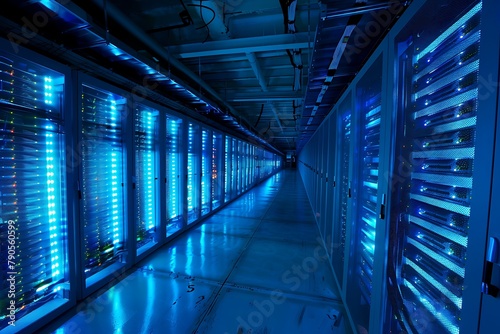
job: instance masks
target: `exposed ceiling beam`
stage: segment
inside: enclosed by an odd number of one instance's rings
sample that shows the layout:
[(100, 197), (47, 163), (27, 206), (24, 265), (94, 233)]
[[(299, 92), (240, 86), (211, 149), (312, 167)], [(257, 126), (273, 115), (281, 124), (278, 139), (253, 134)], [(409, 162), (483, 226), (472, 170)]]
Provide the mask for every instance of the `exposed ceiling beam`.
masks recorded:
[(211, 56), (226, 55), (239, 53), (272, 51), (281, 50), (307, 48), (309, 47), (309, 32), (292, 34), (283, 34), (267, 36), (234, 39), (201, 43), (190, 44), (171, 46), (168, 47), (169, 53), (173, 54), (178, 58), (190, 58)]
[[(246, 54), (250, 63), (252, 70), (253, 70), (256, 77), (263, 92), (268, 92), (268, 89), (267, 84), (264, 77), (264, 74), (261, 68), (255, 53), (251, 52), (247, 52)], [(267, 101), (270, 105), (278, 125), (282, 133), (283, 130), (281, 122), (278, 115), (278, 112), (275, 106), (272, 101)]]
[(230, 102), (248, 102), (271, 101), (290, 101), (293, 99), (303, 99), (305, 93), (301, 92), (297, 92), (291, 91), (287, 92), (265, 92), (243, 93), (232, 94), (226, 96), (226, 100)]

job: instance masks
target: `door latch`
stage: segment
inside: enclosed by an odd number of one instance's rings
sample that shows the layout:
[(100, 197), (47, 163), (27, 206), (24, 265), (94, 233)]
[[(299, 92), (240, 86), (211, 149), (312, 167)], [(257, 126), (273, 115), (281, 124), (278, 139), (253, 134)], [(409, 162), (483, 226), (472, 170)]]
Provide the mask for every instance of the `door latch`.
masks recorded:
[(498, 239), (494, 237), (490, 237), (488, 243), (485, 261), (485, 267), (483, 275), (482, 289), (482, 293), (496, 297), (499, 292), (499, 287), (493, 285), (492, 280), (494, 266), (499, 266), (500, 255), (499, 254), (500, 247), (500, 243)]

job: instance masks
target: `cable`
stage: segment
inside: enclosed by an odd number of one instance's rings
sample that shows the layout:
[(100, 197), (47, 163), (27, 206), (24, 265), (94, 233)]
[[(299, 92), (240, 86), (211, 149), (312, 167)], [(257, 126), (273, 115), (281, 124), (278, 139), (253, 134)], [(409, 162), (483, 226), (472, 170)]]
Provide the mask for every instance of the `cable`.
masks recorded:
[[(216, 15), (215, 11), (211, 8), (207, 6), (205, 6), (201, 4), (203, 0), (200, 0), (200, 4), (189, 4), (186, 6), (195, 7), (200, 7), (200, 15), (202, 22), (203, 20), (204, 25), (200, 27), (196, 28), (196, 30), (202, 29), (205, 28), (207, 29), (207, 35), (205, 39), (202, 43), (204, 43), (207, 41), (210, 34), (209, 25), (211, 23), (215, 20), (216, 16)], [(213, 16), (209, 22), (207, 23), (204, 22), (202, 10), (204, 8), (209, 10), (212, 12)]]
[(262, 104), (260, 113), (256, 122), (254, 126), (254, 128), (256, 128), (258, 124), (259, 123), (264, 110), (264, 104)]
[(271, 127), (271, 122), (269, 122), (268, 128), (266, 130), (263, 134), (264, 135), (266, 135), (270, 129)]

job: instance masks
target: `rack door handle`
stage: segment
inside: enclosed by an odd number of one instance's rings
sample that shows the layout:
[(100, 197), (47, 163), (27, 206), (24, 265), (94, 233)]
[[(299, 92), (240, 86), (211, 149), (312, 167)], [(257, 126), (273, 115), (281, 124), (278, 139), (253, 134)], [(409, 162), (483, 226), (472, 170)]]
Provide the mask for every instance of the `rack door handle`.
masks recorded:
[(381, 219), (385, 219), (385, 214), (386, 208), (385, 210), (386, 204), (386, 196), (384, 193), (382, 196), (382, 200), (380, 205), (379, 218)]
[(483, 275), (482, 289), (482, 293), (496, 297), (499, 292), (499, 287), (493, 285), (492, 280), (494, 266), (500, 266), (499, 257), (500, 243), (498, 239), (494, 237), (490, 237), (488, 242), (488, 246), (485, 261), (485, 267)]
[(82, 199), (82, 191), (80, 185), (80, 181), (77, 181), (77, 188), (78, 198), (81, 199)]

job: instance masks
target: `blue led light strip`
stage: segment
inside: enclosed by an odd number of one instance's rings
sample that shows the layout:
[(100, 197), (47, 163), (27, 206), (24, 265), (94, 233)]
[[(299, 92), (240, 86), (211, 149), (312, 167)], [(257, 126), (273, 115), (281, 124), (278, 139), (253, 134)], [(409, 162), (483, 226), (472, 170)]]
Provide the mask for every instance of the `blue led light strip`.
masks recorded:
[(194, 206), (193, 201), (194, 192), (193, 185), (193, 176), (194, 172), (193, 167), (193, 132), (194, 132), (193, 128), (193, 124), (189, 123), (188, 136), (188, 164), (187, 168), (188, 174), (188, 182), (187, 187), (188, 191), (187, 200), (188, 211), (193, 210)]
[(56, 164), (54, 153), (55, 146), (54, 139), (55, 141), (54, 134), (50, 131), (54, 130), (52, 126), (46, 126), (46, 158), (47, 180), (47, 189), (49, 228), (50, 236), (50, 252), (52, 275), (52, 281), (57, 281), (62, 276), (61, 272), (62, 266), (59, 250), (60, 245), (58, 244), (58, 240), (60, 240), (60, 234), (58, 216), (59, 211), (55, 185), (57, 181), (55, 175), (55, 162)]
[(146, 204), (147, 228), (149, 230), (155, 227), (154, 220), (154, 191), (153, 187), (154, 179), (153, 156), (154, 155), (153, 148), (153, 136), (154, 128), (153, 119), (150, 112), (145, 111), (146, 117), (146, 146), (145, 148), (147, 153), (145, 154), (144, 165), (145, 163), (144, 169), (146, 172), (146, 200), (145, 198)]
[[(57, 281), (61, 276), (61, 271), (62, 267), (60, 258), (58, 241), (60, 238), (58, 215), (58, 200), (56, 197), (56, 190), (55, 163), (56, 163), (54, 151), (56, 147), (54, 141), (53, 126), (47, 124), (46, 129), (46, 158), (47, 180), (48, 220), (49, 218), (50, 248), (50, 252), (52, 275), (52, 281)], [(52, 77), (44, 77), (44, 88), (45, 104), (49, 105), (49, 106), (53, 104), (53, 92)]]
[[(113, 244), (116, 245), (120, 243), (121, 237), (121, 230), (119, 226), (120, 224), (118, 213), (119, 213), (119, 205), (120, 207), (118, 188), (119, 187), (118, 176), (119, 172), (118, 167), (118, 163), (117, 154), (112, 150), (110, 159), (111, 163), (110, 169), (111, 173), (111, 189), (112, 215), (113, 237)], [(115, 127), (118, 116), (116, 106), (116, 102), (114, 99), (110, 101), (110, 113), (111, 125)]]
[(207, 171), (207, 167), (206, 150), (208, 138), (208, 134), (206, 130), (202, 130), (202, 168), (201, 189), (202, 187), (201, 193), (202, 199), (201, 197), (202, 203), (202, 205), (206, 203), (207, 203), (206, 196), (207, 195), (205, 190), (207, 185), (205, 183), (205, 178)]
[(171, 196), (168, 200), (170, 204), (170, 220), (178, 216), (177, 207), (177, 170), (178, 166), (177, 155), (177, 143), (178, 133), (177, 126), (176, 122), (172, 120), (168, 120), (170, 128), (171, 138), (173, 138), (171, 141), (169, 150), (170, 162), (170, 186)]

